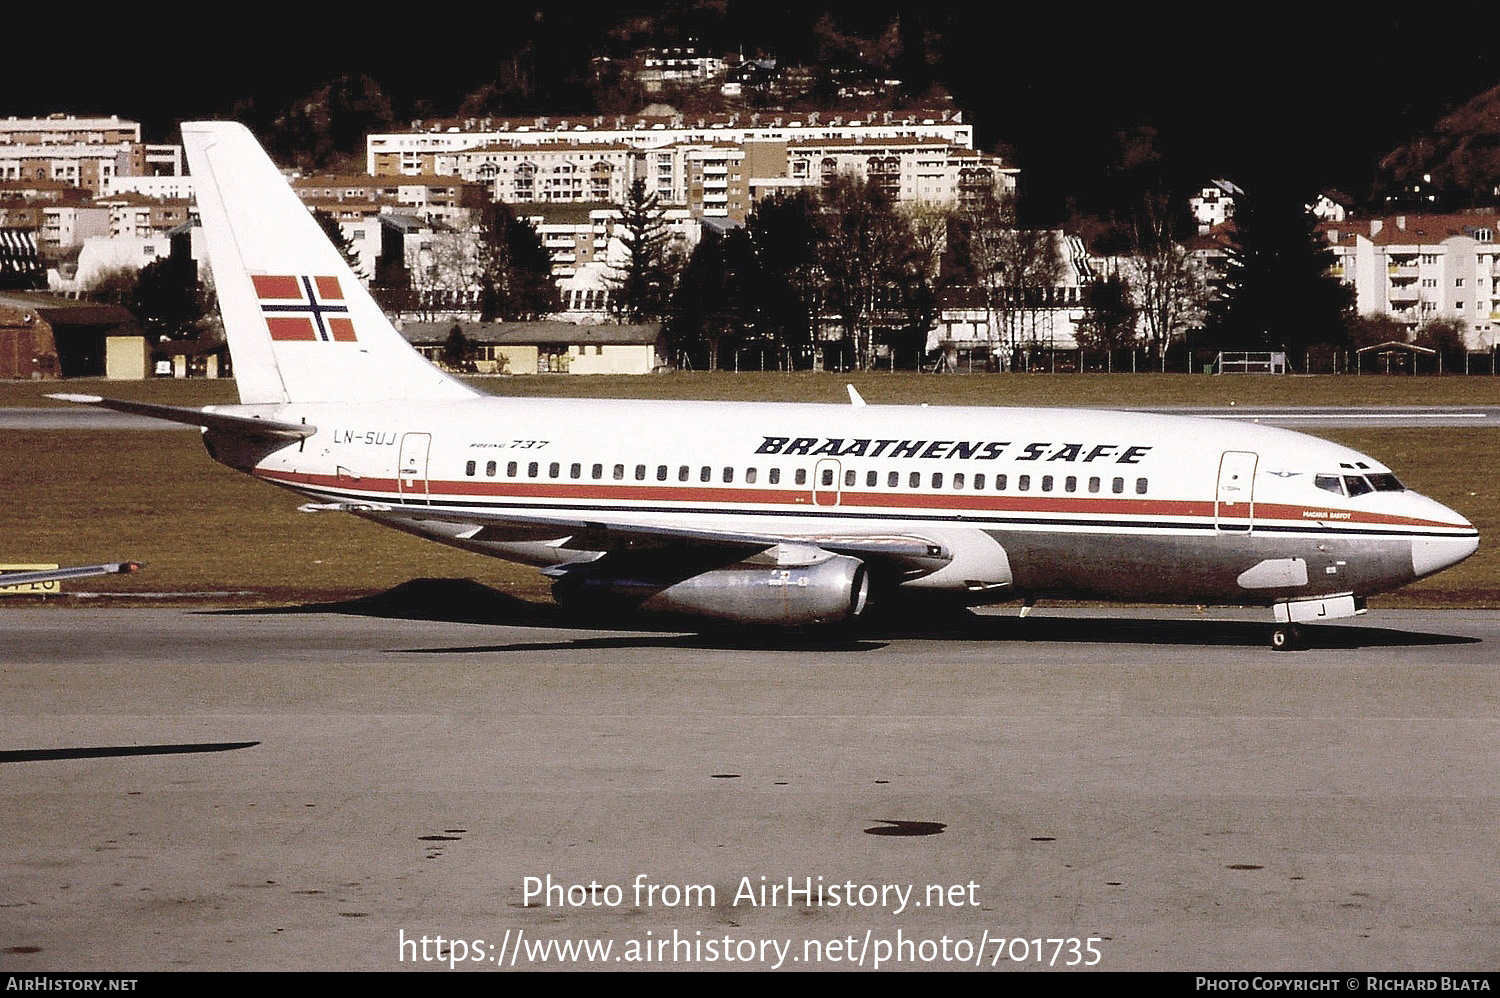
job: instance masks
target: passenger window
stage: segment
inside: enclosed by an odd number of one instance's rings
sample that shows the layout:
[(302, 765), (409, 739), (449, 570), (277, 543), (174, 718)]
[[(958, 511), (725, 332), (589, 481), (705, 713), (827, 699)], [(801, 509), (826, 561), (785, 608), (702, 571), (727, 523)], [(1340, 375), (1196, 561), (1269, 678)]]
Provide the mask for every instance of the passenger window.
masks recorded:
[(769, 483), (773, 485), (779, 484), (781, 476), (780, 467), (769, 469)]
[(833, 485), (833, 469), (824, 468), (821, 473), (821, 484), (825, 487), (829, 487)]
[(596, 463), (592, 465), (591, 476), (594, 480), (600, 480), (603, 476), (603, 465)]
[(919, 489), (921, 480), (919, 472), (911, 472), (909, 476), (909, 487), (913, 489)]
[(727, 484), (734, 482), (734, 470), (730, 467), (725, 467), (723, 470), (723, 482)]
[(878, 473), (872, 470), (867, 472), (866, 481), (866, 486), (870, 488), (876, 487), (878, 482)]
[(580, 463), (573, 463), (570, 467), (570, 477), (575, 480), (580, 479), (582, 475), (582, 467)]
[(621, 464), (614, 465), (612, 475), (614, 480), (623, 480), (625, 476), (625, 466)]
[(1054, 477), (1050, 475), (1045, 475), (1042, 479), (1042, 491), (1047, 492), (1051, 492), (1053, 488)]
[(690, 477), (690, 467), (685, 465), (678, 468), (678, 480), (681, 482), (687, 482)]
[(666, 481), (668, 477), (668, 467), (665, 465), (659, 465), (656, 474), (657, 481)]
[(1077, 478), (1074, 476), (1068, 476), (1065, 480), (1064, 487), (1066, 492), (1073, 493), (1077, 491)]
[(1030, 475), (1020, 475), (1018, 478), (1018, 490), (1024, 492), (1029, 491), (1030, 485)]
[(560, 477), (560, 463), (556, 462), (552, 462), (549, 466), (548, 476), (554, 479)]
[(1315, 486), (1320, 489), (1338, 495), (1343, 495), (1342, 483), (1340, 477), (1336, 475), (1326, 474), (1315, 475), (1314, 482)]
[(931, 479), (931, 487), (935, 490), (942, 487), (944, 477), (942, 473), (933, 473)]
[(973, 488), (976, 490), (982, 490), (985, 486), (986, 475), (982, 473), (975, 473), (973, 481)]
[(1145, 478), (1137, 478), (1135, 485), (1135, 490), (1137, 495), (1145, 495), (1148, 491), (1148, 480)]
[(506, 471), (507, 477), (513, 478), (517, 476), (518, 472), (518, 465), (516, 461), (507, 462)]
[(1094, 476), (1088, 480), (1088, 491), (1091, 493), (1099, 493), (1101, 486), (1101, 478)]
[(493, 461), (489, 461), (486, 465), (486, 477), (495, 477), (497, 470), (497, 462)]
[(997, 474), (995, 480), (995, 489), (998, 491), (1005, 491), (1008, 483), (1008, 476), (1005, 474)]
[(1117, 477), (1112, 480), (1112, 492), (1115, 494), (1123, 494), (1124, 490), (1124, 479), (1121, 477)]
[(700, 482), (705, 483), (711, 482), (712, 474), (711, 468), (707, 466), (700, 466)]
[(853, 487), (857, 482), (857, 473), (851, 469), (846, 471), (844, 483), (845, 487)]
[(955, 490), (960, 490), (964, 487), (965, 481), (965, 475), (962, 473), (954, 473), (952, 485)]
[(531, 462), (528, 464), (527, 473), (528, 477), (535, 478), (539, 475), (539, 462)]
[(635, 479), (638, 481), (644, 480), (647, 476), (647, 467), (643, 464), (638, 464), (635, 468)]
[(794, 477), (796, 485), (805, 485), (807, 482), (807, 470), (804, 468), (797, 468)]
[(475, 475), (477, 466), (475, 461), (467, 461), (465, 472), (467, 476), (472, 477)]
[(899, 487), (899, 472), (893, 471), (888, 473), (887, 480), (887, 487), (893, 489)]
[(745, 482), (748, 484), (755, 484), (757, 480), (757, 469), (753, 468), (747, 468), (745, 472)]

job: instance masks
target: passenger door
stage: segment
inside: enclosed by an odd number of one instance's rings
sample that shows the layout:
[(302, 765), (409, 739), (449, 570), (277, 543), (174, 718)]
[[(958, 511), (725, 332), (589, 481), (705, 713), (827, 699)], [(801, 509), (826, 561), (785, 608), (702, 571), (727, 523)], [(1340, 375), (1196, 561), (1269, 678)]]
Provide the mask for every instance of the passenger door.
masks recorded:
[(404, 433), (401, 438), (397, 478), (398, 492), (403, 498), (425, 503), (430, 502), (428, 465), (431, 435), (427, 433)]
[(1253, 527), (1253, 491), (1255, 471), (1259, 456), (1253, 452), (1225, 451), (1221, 457), (1216, 490), (1215, 517), (1216, 528), (1220, 531), (1231, 532), (1250, 532)]

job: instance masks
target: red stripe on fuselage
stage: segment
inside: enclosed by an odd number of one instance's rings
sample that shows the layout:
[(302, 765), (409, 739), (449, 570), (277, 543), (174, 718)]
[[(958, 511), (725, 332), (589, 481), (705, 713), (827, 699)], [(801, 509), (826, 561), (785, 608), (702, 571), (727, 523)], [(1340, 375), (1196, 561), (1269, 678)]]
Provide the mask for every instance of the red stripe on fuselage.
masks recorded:
[[(448, 481), (417, 478), (412, 486), (398, 486), (397, 479), (358, 478), (256, 469), (256, 476), (286, 486), (337, 490), (376, 502), (420, 493), (430, 504), (441, 504), (445, 499), (540, 500), (599, 502), (644, 502), (684, 504), (684, 512), (696, 511), (687, 504), (740, 506), (747, 515), (816, 509), (830, 516), (876, 510), (1004, 516), (1021, 514), (1214, 520), (1214, 500), (1040, 497), (997, 494), (841, 492), (839, 503), (815, 502), (810, 486), (772, 488), (597, 483)], [(1415, 527), (1471, 531), (1473, 526), (1384, 514), (1340, 511), (1339, 527)], [(1294, 524), (1315, 532), (1323, 521), (1304, 517), (1305, 507), (1256, 502), (1253, 523)], [(1220, 510), (1229, 522), (1245, 522), (1244, 515)], [(832, 489), (819, 491), (831, 500)]]

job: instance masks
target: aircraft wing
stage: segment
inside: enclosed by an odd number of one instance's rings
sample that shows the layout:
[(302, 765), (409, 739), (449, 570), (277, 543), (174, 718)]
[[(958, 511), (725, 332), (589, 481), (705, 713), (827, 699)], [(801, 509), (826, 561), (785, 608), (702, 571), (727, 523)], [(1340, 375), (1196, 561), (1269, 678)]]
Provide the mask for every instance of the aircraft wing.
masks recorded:
[(35, 585), (50, 582), (108, 574), (128, 574), (136, 572), (142, 567), (139, 562), (118, 562), (86, 566), (24, 571), (0, 571), (0, 587), (24, 585)]
[(304, 511), (343, 511), (385, 520), (432, 521), (473, 525), (473, 529), (457, 536), (477, 544), (525, 541), (555, 541), (562, 550), (613, 553), (659, 549), (714, 551), (748, 558), (775, 548), (785, 555), (798, 549), (853, 556), (904, 576), (926, 575), (951, 562), (952, 554), (945, 545), (924, 537), (907, 534), (877, 535), (849, 535), (835, 534), (781, 535), (717, 530), (669, 525), (616, 522), (587, 518), (558, 518), (509, 513), (477, 516), (463, 512), (405, 508), (361, 502), (339, 502), (303, 506)]

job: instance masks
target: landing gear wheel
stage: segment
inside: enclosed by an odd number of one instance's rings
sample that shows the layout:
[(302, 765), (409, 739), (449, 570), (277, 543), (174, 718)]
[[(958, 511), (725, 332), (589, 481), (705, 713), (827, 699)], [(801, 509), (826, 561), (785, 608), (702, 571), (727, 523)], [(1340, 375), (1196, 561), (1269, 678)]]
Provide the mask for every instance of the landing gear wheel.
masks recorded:
[(1285, 651), (1298, 650), (1304, 647), (1302, 629), (1295, 624), (1279, 624), (1273, 626), (1270, 633), (1270, 647), (1276, 651)]

